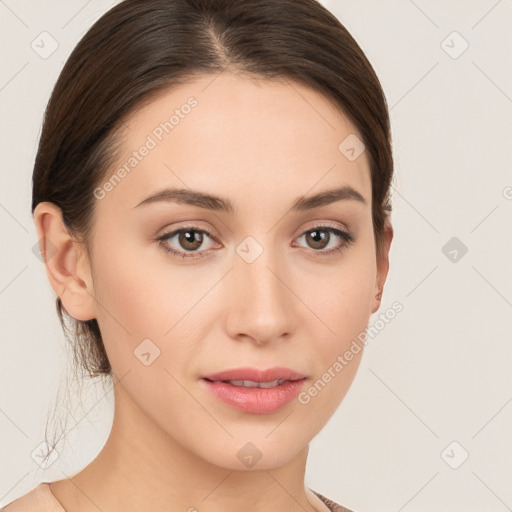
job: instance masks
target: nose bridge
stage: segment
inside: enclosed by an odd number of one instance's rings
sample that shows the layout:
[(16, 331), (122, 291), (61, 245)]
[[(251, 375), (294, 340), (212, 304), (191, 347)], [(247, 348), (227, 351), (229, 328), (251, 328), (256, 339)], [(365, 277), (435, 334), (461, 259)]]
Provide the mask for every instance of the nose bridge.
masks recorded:
[(229, 326), (232, 336), (246, 335), (261, 343), (270, 341), (290, 332), (293, 315), (291, 301), (292, 295), (285, 285), (287, 280), (284, 268), (282, 255), (268, 244), (271, 237), (266, 237), (266, 246), (259, 242), (254, 237), (248, 237), (237, 246), (232, 276), (230, 293), (231, 297), (229, 316)]

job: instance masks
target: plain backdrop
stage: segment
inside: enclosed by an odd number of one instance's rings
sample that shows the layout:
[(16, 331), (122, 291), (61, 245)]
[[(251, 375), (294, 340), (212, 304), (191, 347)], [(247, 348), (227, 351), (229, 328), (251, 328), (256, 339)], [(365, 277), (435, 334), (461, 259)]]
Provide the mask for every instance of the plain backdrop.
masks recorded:
[[(512, 508), (512, 380), (511, 376), (512, 280), (512, 183), (510, 142), (512, 138), (512, 0), (443, 1), (439, 0), (324, 0), (324, 4), (341, 20), (363, 49), (378, 74), (390, 106), (396, 174), (393, 190), (393, 222), (395, 234), (390, 255), (390, 270), (380, 313), (398, 300), (404, 307), (369, 343), (352, 387), (332, 419), (310, 445), (307, 486), (356, 511), (504, 511)], [(97, 455), (106, 440), (112, 421), (112, 393), (92, 385), (84, 393), (84, 404), (70, 410), (66, 448), (46, 470), (37, 464), (37, 450), (44, 438), (45, 423), (70, 362), (54, 306), (54, 296), (43, 265), (33, 250), (37, 238), (30, 211), (32, 169), (46, 103), (65, 60), (82, 35), (113, 3), (96, 0), (22, 1), (0, 1), (0, 35), (2, 58), (0, 71), (1, 147), (0, 224), (1, 228), (0, 303), (1, 318), (0, 397), (0, 507), (29, 491), (40, 482), (58, 480), (83, 468)], [(45, 31), (59, 46), (45, 59), (32, 47)]]

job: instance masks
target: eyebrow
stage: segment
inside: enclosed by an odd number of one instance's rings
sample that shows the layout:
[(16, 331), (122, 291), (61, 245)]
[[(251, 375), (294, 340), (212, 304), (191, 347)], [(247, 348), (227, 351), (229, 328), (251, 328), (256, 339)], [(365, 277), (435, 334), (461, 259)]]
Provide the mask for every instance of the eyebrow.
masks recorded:
[[(235, 208), (232, 202), (228, 199), (212, 195), (195, 190), (180, 188), (167, 188), (157, 192), (141, 201), (135, 208), (160, 202), (175, 202), (195, 206), (206, 209), (231, 214), (235, 214)], [(292, 205), (291, 212), (302, 212), (344, 200), (353, 200), (363, 204), (367, 204), (365, 199), (357, 190), (347, 185), (338, 188), (321, 192), (309, 197), (302, 196), (296, 199)]]

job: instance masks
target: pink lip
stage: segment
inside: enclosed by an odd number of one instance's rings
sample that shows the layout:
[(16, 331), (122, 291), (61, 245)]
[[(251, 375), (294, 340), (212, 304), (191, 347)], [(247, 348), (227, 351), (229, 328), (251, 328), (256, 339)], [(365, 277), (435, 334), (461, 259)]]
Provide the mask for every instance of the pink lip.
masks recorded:
[(305, 375), (299, 373), (287, 368), (281, 367), (275, 367), (264, 370), (259, 370), (255, 368), (246, 367), (227, 370), (213, 374), (203, 376), (203, 378), (213, 381), (234, 380), (249, 380), (259, 382), (269, 382), (277, 379), (294, 380), (305, 378)]
[[(276, 367), (265, 370), (260, 370), (252, 368), (241, 368), (229, 370), (206, 376), (201, 380), (212, 394), (222, 402), (241, 411), (254, 414), (269, 414), (277, 411), (289, 403), (297, 396), (304, 384), (306, 377), (298, 372), (285, 368)], [(219, 381), (238, 380), (249, 380), (257, 382), (269, 382), (277, 379), (287, 380), (287, 382), (272, 388), (246, 388)]]

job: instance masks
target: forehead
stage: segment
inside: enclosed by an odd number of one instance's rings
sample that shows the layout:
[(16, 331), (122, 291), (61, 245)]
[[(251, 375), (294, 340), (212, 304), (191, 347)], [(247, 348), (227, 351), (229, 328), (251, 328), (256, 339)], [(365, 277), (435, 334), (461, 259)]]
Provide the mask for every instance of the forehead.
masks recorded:
[(348, 119), (323, 95), (303, 85), (283, 80), (275, 81), (244, 77), (225, 71), (219, 75), (201, 75), (189, 82), (161, 92), (128, 118), (121, 132), (120, 158), (106, 176), (106, 181), (121, 168), (123, 177), (110, 188), (108, 197), (125, 207), (133, 207), (149, 194), (164, 187), (188, 187), (229, 196), (249, 204), (252, 197), (264, 195), (270, 201), (284, 202), (284, 194), (292, 198), (332, 186), (349, 185), (359, 191), (370, 203), (371, 187), (368, 159), (365, 151), (355, 159), (346, 157), (347, 142), (360, 141), (361, 136)]

